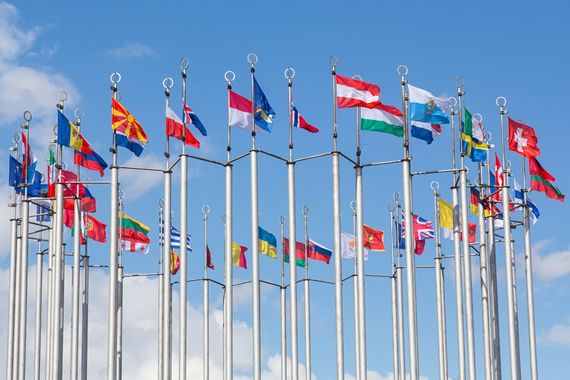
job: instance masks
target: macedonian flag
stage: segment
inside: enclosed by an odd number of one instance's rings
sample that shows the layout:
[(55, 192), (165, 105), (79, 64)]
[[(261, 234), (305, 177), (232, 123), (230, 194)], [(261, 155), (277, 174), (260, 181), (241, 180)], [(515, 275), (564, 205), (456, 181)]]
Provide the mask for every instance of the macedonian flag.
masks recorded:
[(135, 139), (143, 143), (148, 141), (146, 134), (139, 123), (114, 97), (112, 100), (112, 128), (118, 133), (124, 134), (129, 139)]

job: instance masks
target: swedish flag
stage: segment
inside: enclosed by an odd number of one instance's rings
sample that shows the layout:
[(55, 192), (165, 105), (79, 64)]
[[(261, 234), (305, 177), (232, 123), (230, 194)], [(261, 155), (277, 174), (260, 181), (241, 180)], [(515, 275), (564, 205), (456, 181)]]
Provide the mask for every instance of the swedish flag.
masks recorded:
[(273, 122), (272, 120), (275, 115), (275, 112), (269, 102), (263, 91), (259, 85), (256, 79), (254, 77), (254, 98), (255, 120), (255, 124), (266, 131), (271, 132), (271, 126)]

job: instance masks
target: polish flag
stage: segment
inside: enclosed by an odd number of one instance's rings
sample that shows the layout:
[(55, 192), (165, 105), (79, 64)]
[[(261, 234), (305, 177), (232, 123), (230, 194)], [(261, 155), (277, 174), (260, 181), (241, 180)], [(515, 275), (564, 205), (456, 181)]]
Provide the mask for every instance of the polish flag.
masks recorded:
[[(239, 127), (239, 128), (251, 131), (251, 127), (253, 122), (252, 111), (252, 102), (248, 99), (231, 90), (229, 92), (229, 126), (232, 127)], [(259, 132), (264, 130), (256, 125), (254, 131)]]
[(357, 80), (342, 76), (336, 74), (336, 84), (337, 102), (338, 108), (345, 108), (358, 107), (373, 108), (382, 103), (379, 101), (380, 89), (377, 85), (370, 83)]
[(171, 108), (168, 104), (166, 107), (166, 135), (169, 136), (174, 137), (180, 140), (185, 136), (185, 144), (195, 148), (200, 148), (200, 143), (184, 125), (181, 120)]

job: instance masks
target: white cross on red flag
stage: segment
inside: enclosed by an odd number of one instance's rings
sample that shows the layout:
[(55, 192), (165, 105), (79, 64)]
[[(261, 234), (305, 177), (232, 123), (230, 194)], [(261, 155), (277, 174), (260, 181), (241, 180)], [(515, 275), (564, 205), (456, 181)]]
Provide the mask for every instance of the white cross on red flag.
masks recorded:
[(526, 157), (535, 157), (540, 155), (540, 150), (537, 145), (538, 140), (534, 128), (508, 118), (508, 130), (509, 136), (508, 140), (509, 144), (509, 150), (516, 152)]

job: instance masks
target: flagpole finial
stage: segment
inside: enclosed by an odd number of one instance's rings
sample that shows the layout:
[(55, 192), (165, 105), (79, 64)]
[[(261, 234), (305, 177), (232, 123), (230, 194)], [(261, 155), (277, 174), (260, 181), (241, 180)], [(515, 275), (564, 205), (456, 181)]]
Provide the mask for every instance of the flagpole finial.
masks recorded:
[(393, 197), (394, 201), (398, 202), (400, 198), (400, 196), (399, 192), (394, 192)]
[(483, 117), (481, 113), (475, 113), (474, 115), (473, 113), (472, 119), (476, 121), (477, 122), (482, 123), (483, 119)]
[(458, 76), (455, 79), (455, 84), (457, 88), (458, 92), (458, 95), (463, 95), (464, 93), (464, 80), (462, 77)]
[(253, 68), (258, 62), (258, 56), (253, 52), (249, 52), (247, 56), (247, 61)]
[(506, 114), (507, 112), (506, 108), (505, 108), (507, 104), (507, 100), (504, 96), (500, 96), (496, 98), (496, 104), (500, 109), (501, 114)]
[(329, 64), (335, 69), (338, 64), (339, 64), (339, 60), (337, 56), (334, 54), (330, 54), (329, 57)]
[(32, 115), (30, 111), (25, 111), (23, 115), (25, 121), (28, 123), (32, 120)]
[(310, 207), (308, 205), (304, 205), (302, 208), (302, 213), (303, 211), (304, 216), (307, 216), (308, 215), (310, 211)]
[(356, 80), (361, 81), (363, 80), (362, 76), (358, 75), (360, 74), (356, 74), (352, 76), (352, 79)]
[(440, 185), (438, 181), (432, 181), (430, 184), (430, 188), (435, 191), (437, 191), (439, 189)]
[(282, 214), (280, 217), (280, 221), (281, 225), (284, 225), (285, 223), (285, 218)]
[(167, 77), (163, 79), (162, 83), (163, 87), (167, 90), (170, 90), (170, 87), (171, 89), (174, 83), (173, 79), (171, 77)]
[(350, 203), (350, 207), (354, 214), (356, 211), (356, 201), (352, 200)]
[(122, 77), (120, 73), (118, 72), (113, 72), (110, 76), (110, 81), (115, 85), (119, 83), (121, 81)]
[(68, 95), (67, 91), (63, 90), (59, 92), (59, 101), (57, 105), (57, 109), (58, 108), (61, 110), (63, 110), (64, 104), (68, 99)]
[(236, 75), (233, 71), (229, 70), (224, 73), (224, 78), (228, 83), (228, 85), (231, 85), (231, 82), (235, 80), (236, 76)]
[(164, 208), (164, 200), (162, 199), (160, 199), (158, 203), (161, 210), (162, 209)]
[(9, 148), (10, 151), (12, 152), (16, 152), (18, 151), (18, 147), (20, 140), (19, 134), (17, 133), (15, 133), (12, 138), (12, 141), (14, 145)]
[(285, 78), (289, 80), (293, 79), (296, 73), (295, 69), (291, 67), (289, 67), (285, 69), (284, 74)]
[(180, 61), (180, 66), (181, 70), (185, 71), (189, 66), (189, 59), (185, 57), (182, 57)]
[(201, 209), (202, 213), (205, 215), (209, 214), (211, 211), (211, 209), (209, 205), (205, 204), (204, 204)]
[(455, 108), (457, 105), (457, 99), (454, 97), (449, 97), (448, 99), (452, 112), (454, 112)]
[(397, 68), (397, 74), (403, 77), (407, 76), (408, 72), (408, 69), (406, 65), (402, 64), (399, 64)]

